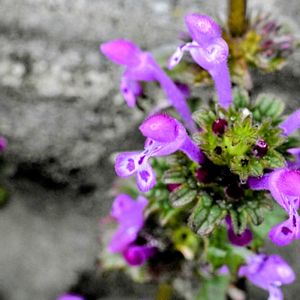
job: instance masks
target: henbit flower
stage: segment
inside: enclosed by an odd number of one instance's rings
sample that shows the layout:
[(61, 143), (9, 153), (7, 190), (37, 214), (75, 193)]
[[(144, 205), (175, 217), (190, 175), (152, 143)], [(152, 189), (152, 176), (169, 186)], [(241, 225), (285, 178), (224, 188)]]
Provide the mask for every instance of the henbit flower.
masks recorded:
[(248, 180), (248, 184), (251, 189), (258, 190), (269, 190), (276, 201), (289, 215), (289, 219), (272, 228), (269, 234), (271, 241), (279, 246), (284, 246), (290, 244), (294, 240), (300, 238), (300, 218), (297, 211), (299, 209), (300, 197), (300, 171), (291, 169), (278, 169), (260, 178), (251, 178)]
[(232, 102), (231, 81), (227, 61), (229, 51), (228, 46), (222, 37), (222, 31), (218, 24), (211, 18), (209, 16), (197, 14), (188, 14), (185, 18), (185, 22), (193, 41), (177, 48), (176, 52), (172, 56), (169, 61), (168, 68), (172, 68), (179, 63), (186, 51), (190, 53), (196, 63), (200, 65), (203, 69), (207, 70), (214, 80), (219, 100), (219, 104), (224, 108), (227, 109)]
[(278, 255), (273, 255), (258, 254), (249, 257), (246, 265), (241, 266), (239, 270), (239, 276), (242, 277), (244, 276), (255, 285), (270, 292), (268, 300), (283, 300), (283, 295), (280, 286), (284, 284), (288, 284), (292, 283), (295, 279), (295, 273), (287, 263)]
[(173, 153), (179, 150), (183, 152), (192, 160), (198, 163), (204, 162), (204, 156), (201, 151), (188, 135), (182, 124), (175, 119), (165, 114), (158, 114), (152, 116), (145, 120), (139, 128), (143, 135), (147, 138), (145, 143), (144, 150), (139, 152), (125, 152), (118, 155), (115, 162), (115, 170), (118, 176), (123, 177), (128, 177), (136, 174), (137, 184), (141, 192), (147, 192), (155, 185), (156, 181), (155, 174), (149, 162), (150, 157), (159, 156), (165, 156)]
[(228, 238), (231, 243), (236, 246), (245, 246), (249, 244), (252, 241), (253, 237), (251, 230), (247, 228), (245, 230), (242, 234), (239, 235), (234, 232), (233, 228), (232, 221), (229, 215), (227, 217), (226, 215), (225, 221), (227, 226), (228, 234)]
[(130, 41), (122, 39), (118, 39), (100, 45), (100, 49), (105, 56), (113, 62), (117, 64), (125, 66), (125, 71), (122, 76), (121, 83), (121, 92), (129, 107), (134, 107), (136, 103), (136, 97), (143, 92), (139, 81), (158, 81), (163, 89), (167, 97), (171, 104), (175, 108), (186, 124), (189, 129), (193, 132), (196, 131), (196, 127), (191, 115), (191, 112), (188, 106), (185, 98), (183, 94), (173, 81), (167, 75), (156, 62), (151, 53), (142, 51), (137, 45)]
[(282, 129), (284, 134), (286, 135), (290, 135), (291, 134), (295, 131), (300, 128), (300, 109), (297, 110), (287, 117), (287, 119), (280, 124), (279, 127), (280, 128)]
[(71, 293), (67, 293), (69, 294), (65, 294), (58, 297), (57, 300), (85, 300), (85, 298), (79, 295)]
[(157, 248), (151, 246), (143, 245), (144, 246), (136, 245), (131, 245), (123, 251), (123, 256), (127, 263), (132, 266), (138, 266), (142, 265), (152, 256), (157, 252)]
[(144, 210), (148, 203), (147, 199), (141, 196), (138, 197), (136, 201), (129, 196), (125, 194), (121, 194), (116, 197), (113, 203), (111, 212), (111, 216), (115, 218), (118, 222), (119, 226), (110, 243), (108, 247), (109, 251), (113, 253), (122, 252), (127, 249), (130, 244), (136, 240), (138, 233), (144, 224)]

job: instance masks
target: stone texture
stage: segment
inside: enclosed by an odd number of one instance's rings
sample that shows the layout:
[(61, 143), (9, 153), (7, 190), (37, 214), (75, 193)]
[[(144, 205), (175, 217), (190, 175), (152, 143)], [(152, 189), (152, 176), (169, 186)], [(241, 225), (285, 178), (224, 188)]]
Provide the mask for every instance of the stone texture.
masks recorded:
[[(182, 17), (186, 12), (199, 11), (224, 19), (225, 0), (202, 1), (198, 0), (35, 0), (0, 0), (0, 132), (9, 139), (9, 147), (5, 154), (6, 163), (2, 178), (11, 192), (11, 199), (7, 206), (0, 210), (0, 300), (50, 300), (76, 283), (80, 273), (87, 270), (93, 273), (95, 262), (99, 248), (97, 242), (99, 218), (108, 212), (112, 197), (109, 191), (114, 177), (113, 169), (108, 159), (113, 152), (128, 149), (133, 149), (142, 144), (136, 128), (143, 115), (140, 111), (127, 109), (118, 91), (119, 69), (108, 62), (98, 52), (99, 43), (118, 37), (130, 38), (149, 50), (177, 43), (176, 38), (183, 25)], [(279, 74), (267, 76), (258, 73), (255, 82), (255, 92), (266, 90), (280, 95), (288, 102), (288, 110), (299, 105), (298, 99), (300, 70), (300, 55), (297, 51), (288, 67)], [(293, 29), (300, 31), (300, 6), (297, 0), (289, 1), (289, 5), (279, 0), (262, 1), (256, 0), (249, 4), (251, 10), (264, 9), (287, 22)], [(113, 290), (117, 300), (123, 294), (132, 299), (131, 293), (142, 295), (132, 288), (121, 289), (123, 281), (110, 279), (113, 285), (105, 288), (106, 294)], [(297, 267), (296, 263), (299, 258), (299, 247), (295, 245), (287, 250), (288, 259)], [(285, 299), (295, 299), (299, 289), (295, 283)]]

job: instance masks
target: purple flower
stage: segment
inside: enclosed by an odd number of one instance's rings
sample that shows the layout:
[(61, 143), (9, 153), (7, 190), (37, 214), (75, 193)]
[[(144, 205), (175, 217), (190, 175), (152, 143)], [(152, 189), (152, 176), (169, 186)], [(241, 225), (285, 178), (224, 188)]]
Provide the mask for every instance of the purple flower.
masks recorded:
[(199, 64), (203, 69), (207, 70), (214, 80), (219, 100), (219, 104), (226, 109), (229, 107), (232, 102), (232, 96), (230, 76), (227, 64), (228, 52), (229, 52), (227, 43), (222, 38), (222, 34), (221, 29), (217, 23), (213, 19), (208, 16), (196, 14), (188, 14), (185, 18), (185, 22), (193, 41), (178, 47), (176, 51), (170, 59), (168, 66), (170, 69), (179, 63), (182, 58), (185, 51), (189, 52), (197, 64)]
[(268, 300), (283, 300), (283, 295), (280, 286), (284, 284), (288, 284), (292, 283), (295, 279), (295, 275), (293, 271), (289, 265), (278, 255), (272, 255), (268, 256), (264, 254), (260, 254), (249, 257), (246, 265), (240, 267), (239, 272), (240, 277), (244, 276), (255, 285), (269, 292), (269, 296)]
[(171, 154), (179, 150), (183, 152), (192, 160), (198, 163), (203, 161), (204, 157), (201, 151), (193, 141), (191, 140), (182, 124), (175, 119), (165, 114), (157, 114), (146, 119), (139, 128), (143, 135), (147, 138), (145, 143), (144, 150), (140, 152), (125, 152), (118, 155), (115, 162), (115, 170), (118, 176), (123, 177), (128, 177), (135, 174), (138, 186), (141, 192), (148, 192), (156, 183), (156, 179), (154, 171), (148, 161), (150, 157), (157, 156), (163, 156)]
[(84, 297), (74, 294), (70, 293), (69, 294), (65, 294), (58, 297), (57, 300), (84, 300)]
[(149, 246), (130, 245), (130, 246), (123, 251), (123, 256), (127, 263), (132, 266), (139, 266), (144, 264), (148, 259), (149, 258), (155, 254), (157, 250), (155, 247)]
[(286, 120), (282, 122), (279, 126), (283, 131), (283, 132), (285, 135), (289, 135), (293, 133), (295, 131), (300, 128), (300, 109), (298, 109), (298, 110), (291, 114)]
[(110, 243), (108, 247), (109, 251), (113, 253), (125, 251), (130, 244), (136, 240), (138, 233), (144, 224), (144, 210), (148, 203), (147, 199), (141, 196), (137, 197), (137, 202), (125, 194), (119, 194), (114, 201), (111, 212), (111, 216), (115, 218), (118, 222), (119, 226)]
[(117, 64), (125, 66), (125, 71), (122, 76), (121, 83), (121, 92), (129, 107), (134, 107), (136, 103), (136, 97), (143, 92), (139, 81), (158, 81), (164, 90), (167, 97), (170, 102), (175, 108), (179, 114), (183, 119), (187, 126), (192, 132), (196, 131), (195, 124), (192, 119), (190, 110), (186, 102), (186, 100), (183, 94), (174, 83), (160, 67), (149, 52), (144, 52), (136, 45), (133, 42), (122, 39), (118, 39), (102, 44), (99, 48), (105, 56), (113, 62)]
[(239, 246), (245, 246), (249, 244), (252, 241), (253, 237), (251, 230), (247, 228), (242, 234), (235, 234), (234, 230), (233, 229), (232, 221), (229, 215), (225, 217), (225, 219), (228, 231), (228, 238), (230, 242), (234, 245)]
[(299, 209), (300, 193), (300, 171), (289, 169), (278, 169), (260, 178), (249, 178), (248, 183), (249, 187), (255, 190), (265, 189), (270, 191), (273, 197), (282, 208), (289, 214), (289, 219), (277, 225), (271, 229), (269, 236), (272, 241), (279, 246), (284, 246), (290, 244), (294, 240), (300, 238), (300, 218), (297, 211)]

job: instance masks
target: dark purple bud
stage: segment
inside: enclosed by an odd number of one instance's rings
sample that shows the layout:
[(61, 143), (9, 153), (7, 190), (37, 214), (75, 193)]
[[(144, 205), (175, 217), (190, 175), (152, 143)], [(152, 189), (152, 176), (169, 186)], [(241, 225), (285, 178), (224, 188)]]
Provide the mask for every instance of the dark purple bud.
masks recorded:
[(244, 190), (237, 184), (229, 184), (225, 189), (225, 194), (230, 198), (235, 199), (239, 199), (243, 197), (244, 195)]
[(228, 232), (228, 238), (230, 242), (234, 245), (239, 246), (245, 246), (249, 244), (252, 241), (253, 237), (251, 230), (247, 228), (242, 234), (235, 234), (233, 230), (234, 229), (229, 229)]
[(173, 192), (174, 191), (182, 185), (180, 184), (175, 183), (173, 184), (167, 184), (167, 188), (169, 192)]
[(256, 157), (260, 158), (264, 156), (267, 153), (268, 149), (268, 145), (263, 139), (259, 139), (256, 143), (256, 144), (253, 149), (253, 153)]
[(211, 182), (211, 178), (210, 174), (208, 170), (203, 168), (198, 168), (196, 171), (196, 177), (198, 181), (203, 183), (207, 183)]
[(218, 135), (223, 135), (226, 129), (226, 128), (228, 125), (227, 121), (224, 119), (217, 119), (212, 125), (212, 129), (215, 134)]

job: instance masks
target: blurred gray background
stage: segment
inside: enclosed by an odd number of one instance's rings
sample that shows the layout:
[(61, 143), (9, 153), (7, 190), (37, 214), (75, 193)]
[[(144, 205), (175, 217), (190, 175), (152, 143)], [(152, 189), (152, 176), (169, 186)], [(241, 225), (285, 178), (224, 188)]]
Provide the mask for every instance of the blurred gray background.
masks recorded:
[[(177, 44), (178, 33), (183, 27), (183, 15), (187, 12), (200, 12), (224, 19), (226, 11), (226, 0), (35, 0), (0, 0), (0, 133), (8, 138), (9, 146), (4, 156), (6, 162), (1, 174), (1, 183), (5, 184), (11, 194), (10, 202), (0, 210), (0, 300), (51, 300), (79, 282), (99, 294), (112, 295), (113, 299), (134, 299), (133, 292), (140, 298), (143, 293), (131, 287), (125, 279), (111, 278), (108, 282), (94, 278), (95, 262), (100, 249), (98, 243), (99, 219), (109, 211), (112, 199), (109, 190), (115, 175), (109, 157), (112, 152), (135, 148), (141, 145), (136, 128), (143, 116), (140, 112), (128, 109), (118, 91), (120, 69), (107, 61), (98, 51), (99, 44), (110, 39), (124, 37), (133, 40), (143, 47), (153, 50), (168, 45)], [(283, 70), (275, 75), (256, 74), (254, 93), (262, 91), (274, 92), (287, 101), (287, 111), (299, 106), (300, 55), (298, 50)], [(249, 0), (250, 11), (262, 10), (273, 13), (275, 18), (288, 24), (296, 33), (300, 33), (300, 0), (281, 1), (277, 0), (260, 1)], [(273, 252), (283, 253), (300, 275), (300, 241), (285, 249), (272, 248)], [(286, 300), (299, 299), (300, 287), (299, 280), (286, 290)], [(253, 299), (267, 299), (267, 294), (254, 289)]]

